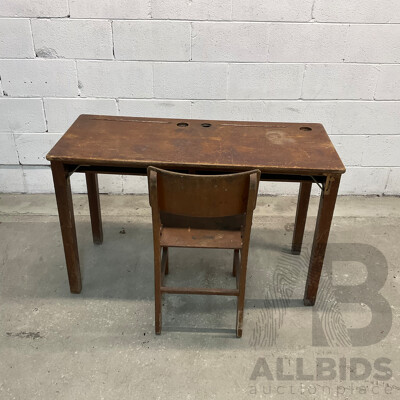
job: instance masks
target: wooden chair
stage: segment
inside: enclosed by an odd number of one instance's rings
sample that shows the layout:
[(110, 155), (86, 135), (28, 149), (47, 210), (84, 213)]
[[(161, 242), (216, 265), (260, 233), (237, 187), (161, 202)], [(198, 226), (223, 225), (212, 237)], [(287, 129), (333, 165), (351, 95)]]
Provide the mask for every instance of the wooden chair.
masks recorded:
[[(148, 176), (150, 203), (152, 210), (154, 255), (155, 309), (155, 334), (161, 334), (162, 315), (162, 307), (161, 298), (163, 293), (238, 296), (236, 330), (237, 337), (242, 337), (243, 314), (248, 254), (253, 211), (255, 207), (260, 176), (260, 170), (254, 170), (235, 174), (217, 175), (195, 175), (178, 173), (167, 171), (149, 166), (148, 171)], [(168, 247), (213, 248), (225, 248), (234, 250), (233, 265), (233, 274), (236, 278), (236, 289), (189, 288), (169, 287), (164, 285), (163, 280), (169, 269), (168, 252)]]

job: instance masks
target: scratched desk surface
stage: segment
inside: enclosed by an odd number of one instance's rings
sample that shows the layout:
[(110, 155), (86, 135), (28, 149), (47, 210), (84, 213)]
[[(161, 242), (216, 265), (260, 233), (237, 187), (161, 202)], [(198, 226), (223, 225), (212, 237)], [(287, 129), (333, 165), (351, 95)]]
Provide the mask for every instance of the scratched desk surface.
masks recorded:
[(70, 164), (78, 164), (143, 167), (153, 165), (167, 168), (179, 166), (199, 170), (212, 167), (221, 170), (235, 170), (257, 168), (266, 173), (304, 174), (311, 173), (315, 175), (331, 173), (340, 174), (345, 172), (345, 168), (327, 134), (322, 124), (277, 123), (176, 119), (140, 118), (90, 115), (81, 115), (73, 124), (48, 154), (47, 159), (51, 161), (60, 161)]

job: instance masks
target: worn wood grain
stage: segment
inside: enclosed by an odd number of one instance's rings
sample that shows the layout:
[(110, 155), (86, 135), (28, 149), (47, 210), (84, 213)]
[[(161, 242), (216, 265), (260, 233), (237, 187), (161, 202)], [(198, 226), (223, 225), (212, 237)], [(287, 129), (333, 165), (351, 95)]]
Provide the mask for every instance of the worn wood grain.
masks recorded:
[(322, 175), (328, 173), (343, 173), (345, 169), (323, 126), (318, 124), (251, 122), (145, 118), (81, 115), (47, 155), (47, 160), (56, 160), (74, 164), (146, 167), (150, 165), (166, 168), (176, 168), (178, 163), (180, 168), (193, 168), (197, 170), (214, 168), (235, 171), (255, 168), (260, 169), (262, 173), (272, 172)]

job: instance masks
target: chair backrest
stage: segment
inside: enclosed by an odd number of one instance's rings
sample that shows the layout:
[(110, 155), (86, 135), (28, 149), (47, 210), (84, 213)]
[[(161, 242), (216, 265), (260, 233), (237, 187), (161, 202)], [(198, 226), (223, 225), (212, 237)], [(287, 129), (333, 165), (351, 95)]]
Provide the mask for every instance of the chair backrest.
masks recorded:
[(185, 174), (168, 171), (153, 167), (149, 167), (148, 172), (150, 204), (154, 210), (155, 207), (160, 214), (171, 214), (179, 216), (198, 218), (221, 218), (242, 215), (254, 210), (255, 206), (260, 176), (260, 170), (254, 170), (234, 174), (216, 175), (199, 175)]

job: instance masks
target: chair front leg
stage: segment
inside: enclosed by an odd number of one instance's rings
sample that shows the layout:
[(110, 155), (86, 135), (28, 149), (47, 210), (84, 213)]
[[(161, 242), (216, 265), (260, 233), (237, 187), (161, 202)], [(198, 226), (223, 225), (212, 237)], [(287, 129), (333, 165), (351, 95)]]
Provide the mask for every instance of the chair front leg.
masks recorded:
[(242, 338), (244, 305), (245, 297), (246, 278), (247, 270), (248, 248), (243, 248), (241, 251), (241, 255), (239, 277), (239, 293), (237, 303), (237, 312), (236, 331), (236, 335), (239, 339), (241, 336)]
[(154, 273), (155, 295), (155, 332), (157, 335), (161, 334), (162, 321), (162, 317), (161, 286), (161, 250), (158, 246), (154, 250)]

